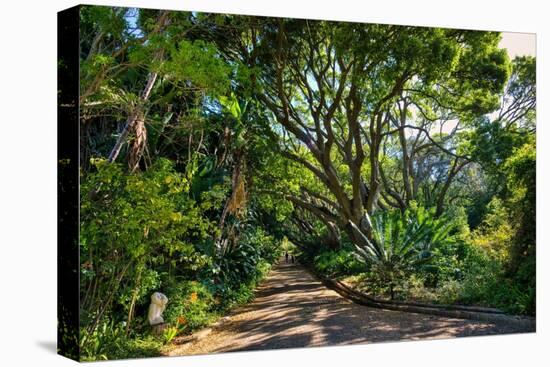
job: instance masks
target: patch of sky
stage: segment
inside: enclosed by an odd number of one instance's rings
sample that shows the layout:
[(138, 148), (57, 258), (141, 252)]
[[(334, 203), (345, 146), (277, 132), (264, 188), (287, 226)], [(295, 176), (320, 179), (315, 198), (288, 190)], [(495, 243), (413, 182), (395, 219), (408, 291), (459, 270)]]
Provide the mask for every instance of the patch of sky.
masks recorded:
[(127, 30), (128, 38), (138, 38), (143, 37), (144, 33), (138, 25), (139, 11), (141, 11), (137, 8), (128, 8), (124, 16), (124, 18), (127, 24)]

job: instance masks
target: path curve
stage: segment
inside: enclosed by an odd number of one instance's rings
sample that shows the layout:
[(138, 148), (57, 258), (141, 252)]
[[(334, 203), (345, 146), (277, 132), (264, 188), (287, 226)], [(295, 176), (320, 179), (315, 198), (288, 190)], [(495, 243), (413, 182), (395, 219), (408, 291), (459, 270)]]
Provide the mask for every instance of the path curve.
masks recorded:
[(526, 332), (510, 325), (411, 313), (373, 308), (355, 304), (326, 287), (300, 264), (287, 264), (283, 262), (274, 267), (267, 279), (257, 288), (255, 300), (250, 304), (237, 308), (230, 317), (230, 321), (217, 328), (200, 340), (173, 347), (167, 355), (185, 355), (270, 349), (340, 345), (405, 340), (438, 339), (462, 336), (487, 335)]

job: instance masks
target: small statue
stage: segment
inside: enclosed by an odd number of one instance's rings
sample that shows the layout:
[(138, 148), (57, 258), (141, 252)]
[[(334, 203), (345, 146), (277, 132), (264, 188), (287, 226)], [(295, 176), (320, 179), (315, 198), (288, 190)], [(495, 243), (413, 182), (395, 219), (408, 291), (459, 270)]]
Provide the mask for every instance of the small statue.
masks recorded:
[(160, 324), (164, 323), (164, 318), (163, 320), (162, 314), (165, 309), (168, 302), (168, 298), (163, 294), (159, 292), (154, 292), (151, 297), (151, 303), (149, 307), (148, 316), (148, 321), (151, 326)]

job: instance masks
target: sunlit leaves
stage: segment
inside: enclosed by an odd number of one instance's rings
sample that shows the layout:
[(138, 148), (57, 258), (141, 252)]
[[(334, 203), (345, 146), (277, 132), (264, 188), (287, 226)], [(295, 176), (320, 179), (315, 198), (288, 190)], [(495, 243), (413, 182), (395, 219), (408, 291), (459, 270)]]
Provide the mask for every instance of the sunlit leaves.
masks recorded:
[[(94, 159), (92, 163), (95, 171), (87, 174), (82, 181), (81, 221), (80, 234), (82, 271), (83, 279), (98, 277), (108, 284), (107, 279), (118, 274), (125, 266), (134, 265), (123, 273), (123, 280), (138, 276), (139, 268), (133, 268), (138, 265), (145, 270), (145, 263), (163, 264), (167, 259), (176, 259), (178, 265), (197, 270), (206, 261), (191, 243), (209, 236), (214, 226), (210, 219), (203, 216), (202, 212), (195, 202), (188, 195), (189, 186), (187, 177), (174, 171), (171, 161), (161, 159), (145, 173), (127, 174), (120, 165), (107, 163), (104, 159)], [(139, 297), (158, 284), (158, 274), (150, 268), (141, 272)], [(126, 304), (131, 293), (130, 289), (125, 289), (120, 302)]]
[(190, 41), (184, 40), (173, 46), (169, 49), (169, 58), (160, 68), (162, 74), (172, 81), (181, 85), (181, 87), (190, 89), (197, 88), (202, 89), (206, 94), (215, 93), (224, 93), (229, 86), (229, 79), (230, 67), (222, 61), (215, 47), (203, 41)]

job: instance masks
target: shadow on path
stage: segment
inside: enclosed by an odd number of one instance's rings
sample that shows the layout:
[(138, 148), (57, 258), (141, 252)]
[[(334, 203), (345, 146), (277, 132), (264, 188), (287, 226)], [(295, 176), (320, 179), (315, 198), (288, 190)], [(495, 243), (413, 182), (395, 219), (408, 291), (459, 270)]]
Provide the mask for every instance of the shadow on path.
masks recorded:
[(168, 354), (173, 355), (181, 355), (284, 348), (293, 348), (406, 340), (437, 339), (463, 336), (484, 335), (524, 332), (511, 326), (468, 320), (371, 308), (353, 303), (327, 288), (300, 265), (283, 262), (276, 265), (268, 277), (257, 290), (255, 301), (236, 310), (231, 317), (231, 321), (201, 340), (191, 344), (177, 347)]

